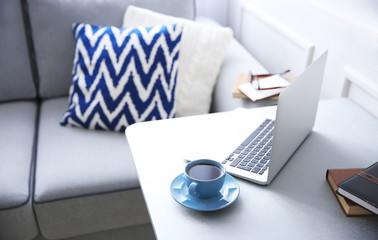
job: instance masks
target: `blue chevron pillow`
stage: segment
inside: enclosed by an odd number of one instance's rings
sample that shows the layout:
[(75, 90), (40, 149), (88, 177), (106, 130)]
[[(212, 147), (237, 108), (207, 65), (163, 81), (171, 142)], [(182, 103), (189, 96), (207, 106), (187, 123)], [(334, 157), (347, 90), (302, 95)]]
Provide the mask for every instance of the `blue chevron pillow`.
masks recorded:
[(175, 94), (178, 65), (179, 50), (182, 30), (182, 26), (178, 24), (159, 26), (131, 28), (102, 27), (85, 24), (74, 24), (73, 29), (75, 40), (75, 49), (72, 74), (73, 80), (69, 93), (69, 108), (64, 114), (61, 124), (93, 129), (117, 131), (124, 131), (127, 126), (137, 122), (170, 118), (175, 116)]

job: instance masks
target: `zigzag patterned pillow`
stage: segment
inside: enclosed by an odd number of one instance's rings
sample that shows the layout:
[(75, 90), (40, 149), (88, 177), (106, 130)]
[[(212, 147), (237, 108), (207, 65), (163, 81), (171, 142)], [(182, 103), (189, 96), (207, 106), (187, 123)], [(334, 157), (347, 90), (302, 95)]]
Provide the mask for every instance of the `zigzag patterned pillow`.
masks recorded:
[(75, 40), (75, 49), (72, 74), (73, 80), (69, 94), (69, 108), (64, 115), (61, 124), (81, 127), (85, 128), (118, 131), (124, 131), (127, 126), (137, 122), (175, 117), (175, 94), (178, 65), (179, 50), (182, 30), (182, 26), (177, 24), (160, 26), (131, 28), (101, 27), (85, 24), (74, 24), (73, 29)]

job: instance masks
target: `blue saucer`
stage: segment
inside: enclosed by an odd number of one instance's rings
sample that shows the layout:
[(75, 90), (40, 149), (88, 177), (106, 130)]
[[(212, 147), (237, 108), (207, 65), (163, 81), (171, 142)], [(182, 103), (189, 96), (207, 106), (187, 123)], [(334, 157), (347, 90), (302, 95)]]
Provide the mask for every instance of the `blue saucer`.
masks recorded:
[(239, 185), (233, 177), (226, 173), (225, 183), (217, 195), (207, 199), (198, 198), (193, 196), (188, 193), (188, 188), (186, 182), (184, 178), (184, 174), (177, 176), (173, 181), (171, 185), (171, 194), (174, 199), (180, 204), (184, 206), (195, 210), (204, 211), (213, 211), (217, 210), (222, 209), (232, 204), (238, 197), (240, 192)]

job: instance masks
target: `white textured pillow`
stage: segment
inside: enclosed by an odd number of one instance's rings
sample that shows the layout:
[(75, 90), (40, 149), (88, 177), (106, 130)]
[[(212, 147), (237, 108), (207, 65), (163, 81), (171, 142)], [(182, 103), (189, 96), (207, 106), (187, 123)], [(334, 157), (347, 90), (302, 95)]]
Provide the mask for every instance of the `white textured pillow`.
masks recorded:
[(210, 26), (200, 23), (180, 18), (173, 17), (133, 6), (129, 6), (125, 13), (123, 21), (123, 26), (128, 27), (147, 26), (176, 23), (183, 23), (183, 30), (181, 42), (181, 47), (179, 59), (179, 68), (177, 80), (176, 99), (176, 117), (204, 114), (208, 113), (210, 109), (212, 97), (212, 93), (229, 43), (233, 35), (233, 31), (229, 28)]

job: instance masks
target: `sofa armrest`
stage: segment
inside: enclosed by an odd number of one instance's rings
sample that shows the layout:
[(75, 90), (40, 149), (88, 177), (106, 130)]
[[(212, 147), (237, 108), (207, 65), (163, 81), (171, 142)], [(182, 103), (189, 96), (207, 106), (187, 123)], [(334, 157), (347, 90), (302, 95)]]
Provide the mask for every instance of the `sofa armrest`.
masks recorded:
[[(244, 48), (234, 37), (231, 41), (227, 50), (223, 64), (219, 73), (217, 83), (214, 89), (212, 101), (211, 112), (231, 111), (239, 107), (250, 108), (275, 105), (278, 102), (275, 100), (266, 100), (255, 102), (253, 102), (247, 99), (236, 98), (232, 98), (232, 88), (239, 73), (248, 73), (250, 70), (254, 73), (267, 73), (267, 70)], [(215, 21), (205, 17), (197, 17), (196, 21), (206, 24), (217, 26), (221, 26)]]
[(236, 39), (232, 39), (228, 49), (221, 69), (218, 76), (218, 80), (213, 93), (213, 98), (212, 103), (211, 112), (215, 112), (230, 111), (235, 109), (239, 107), (250, 108), (275, 105), (278, 102), (275, 100), (266, 100), (255, 102), (250, 101), (252, 100), (237, 98), (232, 98), (232, 88), (239, 73), (247, 73), (251, 71), (255, 73), (267, 73), (266, 69), (250, 54), (248, 52)]

